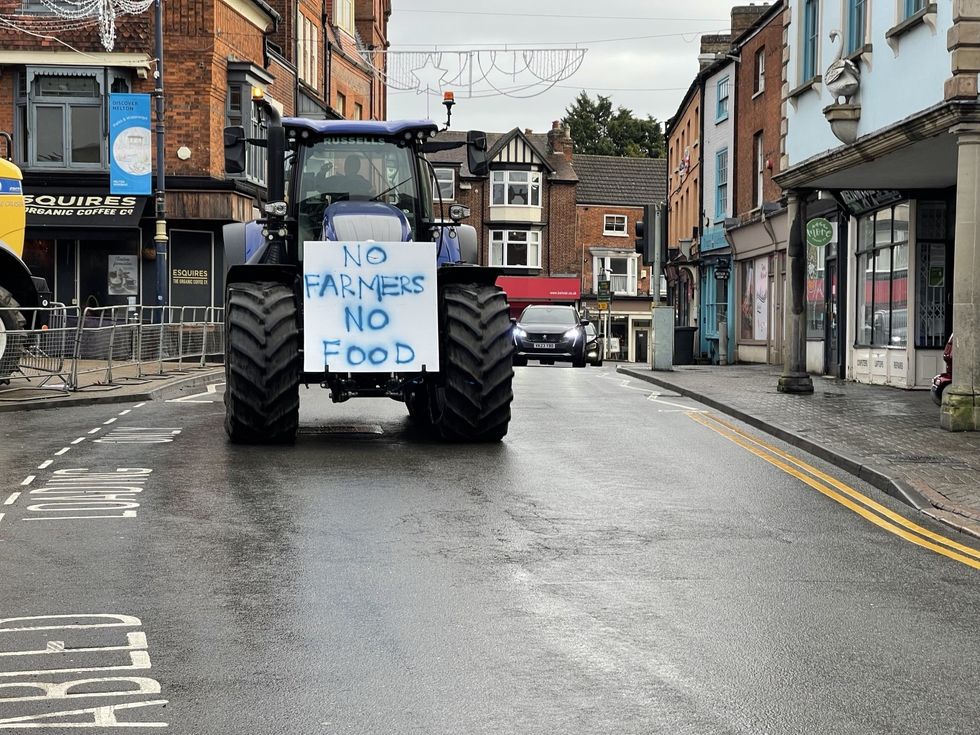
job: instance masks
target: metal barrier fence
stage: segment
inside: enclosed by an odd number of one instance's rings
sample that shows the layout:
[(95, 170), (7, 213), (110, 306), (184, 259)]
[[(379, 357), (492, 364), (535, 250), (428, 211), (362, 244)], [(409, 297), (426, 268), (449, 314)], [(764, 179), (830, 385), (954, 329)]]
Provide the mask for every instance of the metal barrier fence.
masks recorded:
[(81, 309), (54, 303), (51, 307), (32, 310), (0, 308), (0, 400), (5, 400), (3, 394), (25, 388), (43, 388), (67, 392), (116, 385), (126, 381), (147, 381), (161, 376), (204, 367), (209, 357), (216, 358), (224, 353), (224, 309), (211, 307), (165, 307), (119, 306)]

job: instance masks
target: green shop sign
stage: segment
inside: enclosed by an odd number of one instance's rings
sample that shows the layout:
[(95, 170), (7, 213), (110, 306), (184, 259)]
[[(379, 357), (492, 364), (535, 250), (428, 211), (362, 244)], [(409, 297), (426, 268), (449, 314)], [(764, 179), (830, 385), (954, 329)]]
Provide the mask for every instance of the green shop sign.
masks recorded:
[(825, 218), (819, 217), (808, 221), (806, 227), (806, 234), (807, 244), (814, 247), (821, 248), (826, 246), (832, 241), (834, 232), (832, 223)]

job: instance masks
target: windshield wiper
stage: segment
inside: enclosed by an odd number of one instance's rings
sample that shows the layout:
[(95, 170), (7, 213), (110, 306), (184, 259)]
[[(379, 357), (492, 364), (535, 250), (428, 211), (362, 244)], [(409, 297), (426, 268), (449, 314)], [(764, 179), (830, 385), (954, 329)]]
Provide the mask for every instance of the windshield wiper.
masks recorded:
[(388, 193), (397, 189), (404, 184), (409, 182), (413, 178), (410, 175), (409, 177), (394, 185), (383, 191), (371, 199), (371, 201), (376, 201)]

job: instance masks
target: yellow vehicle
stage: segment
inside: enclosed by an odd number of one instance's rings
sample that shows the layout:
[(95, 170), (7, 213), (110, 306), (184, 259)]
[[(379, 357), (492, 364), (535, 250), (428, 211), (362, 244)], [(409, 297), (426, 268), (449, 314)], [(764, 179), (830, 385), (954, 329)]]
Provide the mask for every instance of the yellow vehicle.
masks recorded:
[[(9, 161), (0, 158), (0, 383), (9, 382), (9, 376), (16, 369), (25, 340), (23, 335), (9, 333), (24, 328), (33, 309), (47, 305), (47, 289), (43, 279), (34, 279), (22, 259), (24, 243), (25, 221), (25, 205), (22, 186), (22, 174), (19, 168)], [(7, 149), (10, 150), (9, 139)]]

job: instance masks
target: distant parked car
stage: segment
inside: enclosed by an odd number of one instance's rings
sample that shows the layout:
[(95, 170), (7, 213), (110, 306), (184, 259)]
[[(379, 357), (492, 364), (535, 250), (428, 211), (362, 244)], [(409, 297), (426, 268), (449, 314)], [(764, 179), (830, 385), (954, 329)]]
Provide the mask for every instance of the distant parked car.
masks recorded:
[(585, 326), (586, 340), (586, 360), (588, 364), (595, 366), (602, 366), (603, 362), (603, 349), (602, 340), (599, 339), (595, 326), (590, 322)]
[(586, 347), (585, 326), (588, 322), (581, 319), (577, 310), (572, 306), (531, 305), (525, 308), (512, 331), (514, 338), (515, 349), (513, 361), (516, 366), (527, 365), (529, 359), (539, 360), (543, 364), (553, 364), (557, 362), (571, 362), (574, 367), (586, 367)]
[(953, 338), (951, 334), (943, 353), (943, 358), (946, 368), (944, 372), (937, 375), (932, 379), (931, 393), (933, 400), (938, 405), (942, 405), (942, 397), (945, 390), (952, 381)]

